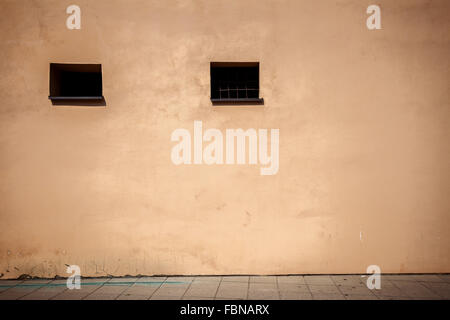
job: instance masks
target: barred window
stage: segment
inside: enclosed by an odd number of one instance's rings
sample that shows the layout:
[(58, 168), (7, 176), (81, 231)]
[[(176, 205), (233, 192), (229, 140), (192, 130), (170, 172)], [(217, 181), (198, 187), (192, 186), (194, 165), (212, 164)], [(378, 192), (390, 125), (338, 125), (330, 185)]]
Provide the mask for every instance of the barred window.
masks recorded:
[(211, 62), (210, 66), (211, 80), (211, 102), (243, 102), (259, 104), (264, 100), (259, 97), (259, 62)]

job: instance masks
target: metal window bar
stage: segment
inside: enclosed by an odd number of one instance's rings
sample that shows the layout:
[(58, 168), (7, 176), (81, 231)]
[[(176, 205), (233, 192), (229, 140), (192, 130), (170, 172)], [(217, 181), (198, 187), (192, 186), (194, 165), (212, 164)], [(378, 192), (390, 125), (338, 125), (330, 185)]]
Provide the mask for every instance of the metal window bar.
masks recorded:
[(220, 99), (243, 99), (256, 98), (258, 97), (259, 89), (258, 85), (256, 81), (221, 81), (216, 88), (216, 93), (217, 91)]
[[(246, 99), (250, 98), (249, 95), (249, 91), (252, 91), (256, 93), (260, 90), (259, 89), (249, 88), (248, 87), (240, 89), (238, 88), (234, 88), (230, 89), (229, 87), (224, 89), (223, 90), (220, 86), (219, 89), (219, 98), (222, 99), (230, 99), (230, 92), (233, 91), (237, 91), (237, 98), (246, 98)], [(240, 97), (242, 96), (238, 93), (240, 92), (245, 92), (245, 97)]]

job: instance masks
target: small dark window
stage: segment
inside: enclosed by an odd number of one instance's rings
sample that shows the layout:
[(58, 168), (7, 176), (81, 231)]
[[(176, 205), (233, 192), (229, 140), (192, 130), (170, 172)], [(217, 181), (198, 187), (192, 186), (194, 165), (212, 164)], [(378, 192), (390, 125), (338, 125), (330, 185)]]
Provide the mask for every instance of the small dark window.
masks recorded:
[(259, 98), (259, 62), (211, 62), (210, 66), (211, 82), (211, 101), (214, 103), (236, 103), (259, 104), (263, 103), (263, 99)]
[(102, 89), (102, 73), (100, 64), (70, 64), (50, 63), (50, 93), (49, 98), (53, 100), (103, 100)]

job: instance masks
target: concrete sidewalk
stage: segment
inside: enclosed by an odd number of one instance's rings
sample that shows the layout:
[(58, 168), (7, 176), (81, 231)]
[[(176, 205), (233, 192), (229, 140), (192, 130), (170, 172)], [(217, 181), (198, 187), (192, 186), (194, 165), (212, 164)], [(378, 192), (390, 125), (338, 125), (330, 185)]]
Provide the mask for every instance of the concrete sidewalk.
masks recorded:
[(39, 300), (168, 300), (174, 299), (193, 300), (208, 300), (235, 299), (249, 300), (264, 299), (277, 300), (281, 299), (294, 300), (368, 300), (387, 299), (391, 300), (406, 299), (450, 299), (450, 275), (434, 274), (418, 275), (381, 275), (381, 290), (368, 289), (365, 282), (367, 280), (359, 275), (270, 276), (207, 276), (185, 277), (143, 277), (103, 278), (82, 278), (81, 283), (81, 289), (69, 290), (66, 285), (66, 280), (0, 280), (0, 300), (28, 299)]

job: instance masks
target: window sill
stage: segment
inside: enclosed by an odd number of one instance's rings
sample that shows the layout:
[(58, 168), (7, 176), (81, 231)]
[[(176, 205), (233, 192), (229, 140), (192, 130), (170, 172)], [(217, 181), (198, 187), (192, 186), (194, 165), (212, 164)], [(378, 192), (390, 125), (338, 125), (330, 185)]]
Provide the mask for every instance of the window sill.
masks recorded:
[(104, 97), (102, 96), (49, 96), (48, 98), (50, 99), (53, 105), (78, 106), (106, 106), (106, 102)]
[(215, 99), (211, 98), (211, 102), (215, 105), (263, 105), (264, 103), (264, 99), (262, 98), (250, 98), (230, 99)]
[(49, 99), (52, 100), (102, 100), (105, 98), (102, 96), (49, 96)]

